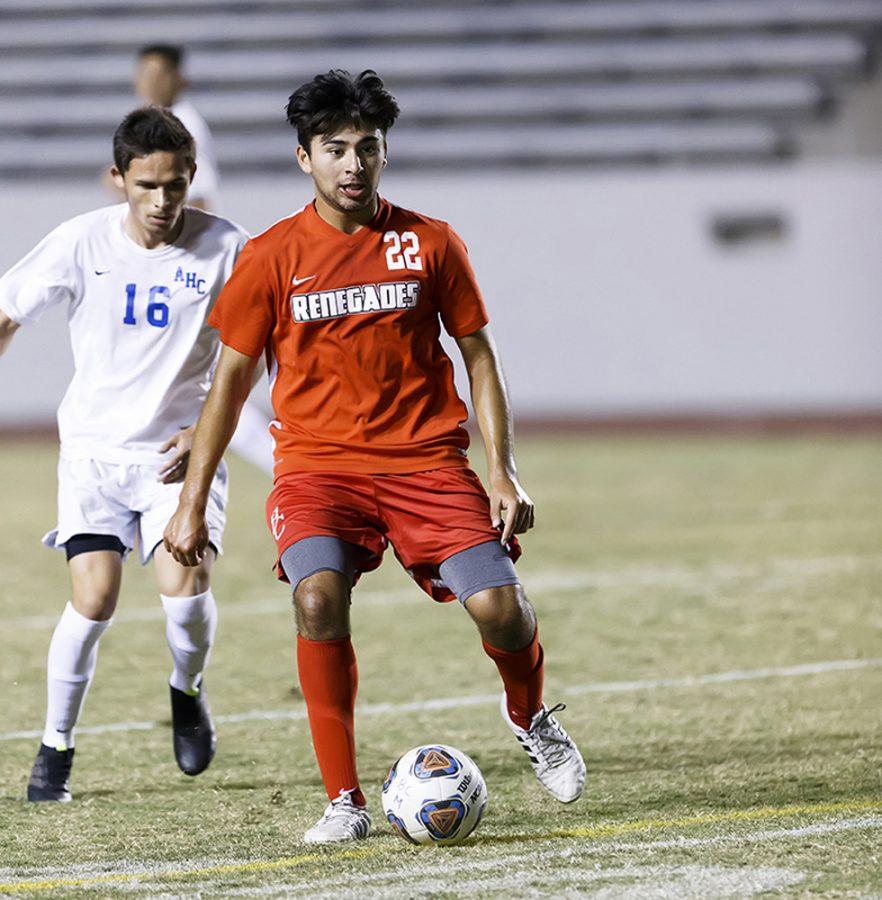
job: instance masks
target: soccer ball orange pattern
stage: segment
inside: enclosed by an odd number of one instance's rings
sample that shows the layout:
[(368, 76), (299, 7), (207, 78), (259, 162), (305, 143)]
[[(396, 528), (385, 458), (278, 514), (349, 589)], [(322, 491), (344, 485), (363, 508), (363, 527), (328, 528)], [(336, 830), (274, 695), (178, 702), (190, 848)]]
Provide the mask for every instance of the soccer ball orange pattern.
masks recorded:
[(452, 845), (464, 841), (478, 824), (487, 806), (487, 789), (481, 772), (471, 758), (460, 750), (441, 744), (431, 744), (412, 748), (394, 763), (383, 786), (382, 803), (387, 820), (402, 838), (414, 844)]

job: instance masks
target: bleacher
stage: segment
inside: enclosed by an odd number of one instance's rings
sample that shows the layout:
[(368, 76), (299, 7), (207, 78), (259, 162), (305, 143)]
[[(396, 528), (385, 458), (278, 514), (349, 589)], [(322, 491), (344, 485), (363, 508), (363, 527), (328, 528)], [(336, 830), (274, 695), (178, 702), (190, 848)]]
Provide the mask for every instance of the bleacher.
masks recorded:
[(328, 68), (377, 69), (399, 99), (404, 113), (393, 137), (396, 168), (430, 169), (499, 166), (576, 166), (642, 163), (772, 160), (798, 153), (802, 126), (835, 112), (851, 87), (870, 73), (882, 22), (882, 0), (618, 0), (614, 2), (533, 2), (310, 0), (177, 0), (1, 0), (0, 19), (0, 177), (69, 176), (100, 168), (108, 157), (109, 136), (122, 115), (136, 104), (131, 86), (134, 51), (147, 42), (175, 42), (187, 46), (191, 99), (213, 128), (224, 173), (263, 173), (291, 168), (294, 135), (283, 119), (286, 98), (295, 85)]

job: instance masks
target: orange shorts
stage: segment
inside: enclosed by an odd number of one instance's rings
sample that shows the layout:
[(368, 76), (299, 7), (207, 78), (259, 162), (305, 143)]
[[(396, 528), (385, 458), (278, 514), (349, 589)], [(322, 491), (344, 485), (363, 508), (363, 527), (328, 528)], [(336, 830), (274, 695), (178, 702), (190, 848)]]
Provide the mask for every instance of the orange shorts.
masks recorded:
[[(403, 566), (424, 590), (438, 602), (456, 599), (439, 578), (438, 566), (454, 554), (499, 537), (499, 531), (491, 526), (488, 497), (477, 475), (467, 467), (448, 467), (410, 474), (378, 475), (303, 472), (283, 475), (276, 482), (266, 504), (267, 521), (277, 544), (279, 558), (291, 546), (303, 538), (320, 535), (333, 536), (361, 548), (356, 575), (378, 568), (388, 543)], [(522, 553), (516, 537), (506, 549), (514, 562)], [(288, 581), (281, 565), (277, 563), (278, 579)]]

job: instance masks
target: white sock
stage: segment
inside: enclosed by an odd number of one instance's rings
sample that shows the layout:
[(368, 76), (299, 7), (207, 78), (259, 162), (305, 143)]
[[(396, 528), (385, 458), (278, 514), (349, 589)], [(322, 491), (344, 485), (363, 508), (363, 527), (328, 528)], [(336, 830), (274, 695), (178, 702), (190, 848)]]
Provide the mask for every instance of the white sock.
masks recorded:
[(211, 589), (203, 593), (187, 597), (175, 597), (161, 595), (162, 604), (167, 616), (166, 629), (167, 641), (173, 657), (174, 668), (168, 683), (180, 691), (194, 692), (207, 662), (217, 624), (217, 608)]
[(99, 639), (110, 625), (112, 620), (94, 621), (84, 617), (68, 602), (55, 629), (50, 644), (47, 663), (47, 684), (48, 704), (43, 744), (59, 749), (74, 747), (74, 729), (96, 666)]

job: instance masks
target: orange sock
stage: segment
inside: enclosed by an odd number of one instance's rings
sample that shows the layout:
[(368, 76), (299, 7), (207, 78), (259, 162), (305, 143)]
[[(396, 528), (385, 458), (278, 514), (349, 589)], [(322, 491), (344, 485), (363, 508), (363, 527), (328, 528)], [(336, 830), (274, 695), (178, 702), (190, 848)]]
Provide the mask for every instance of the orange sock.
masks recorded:
[(529, 729), (534, 715), (541, 708), (544, 670), (544, 655), (542, 647), (538, 641), (538, 628), (530, 643), (519, 651), (508, 651), (496, 648), (482, 640), (483, 647), (488, 656), (495, 662), (505, 687), (508, 711), (512, 720), (522, 728)]
[(313, 641), (297, 636), (297, 656), (300, 684), (306, 703), (314, 748), (322, 777), (329, 799), (336, 799), (342, 791), (351, 791), (354, 804), (365, 805), (365, 799), (360, 789), (356, 768), (354, 729), (354, 707), (358, 681), (357, 664), (350, 637), (327, 641)]

